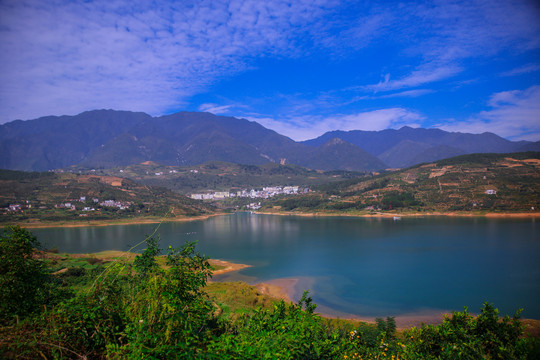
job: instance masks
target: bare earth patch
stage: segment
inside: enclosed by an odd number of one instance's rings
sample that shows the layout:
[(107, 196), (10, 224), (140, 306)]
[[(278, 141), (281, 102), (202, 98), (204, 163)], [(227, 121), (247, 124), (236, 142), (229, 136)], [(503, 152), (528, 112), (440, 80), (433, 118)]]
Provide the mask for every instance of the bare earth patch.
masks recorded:
[(284, 300), (286, 302), (293, 302), (291, 296), (294, 292), (294, 288), (298, 282), (298, 279), (290, 278), (283, 279), (277, 279), (255, 285), (258, 291), (263, 294), (271, 296), (271, 297)]
[(234, 271), (238, 271), (245, 268), (251, 267), (251, 265), (233, 263), (222, 260), (214, 259), (210, 259), (209, 261), (211, 265), (215, 266), (224, 267), (221, 269), (213, 271), (213, 275), (219, 275), (230, 272)]

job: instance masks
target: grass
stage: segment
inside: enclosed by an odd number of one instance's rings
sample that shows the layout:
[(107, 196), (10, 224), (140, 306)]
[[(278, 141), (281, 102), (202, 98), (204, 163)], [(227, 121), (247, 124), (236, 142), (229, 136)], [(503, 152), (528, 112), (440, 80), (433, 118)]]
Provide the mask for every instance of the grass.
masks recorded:
[(256, 308), (261, 307), (265, 309), (271, 309), (278, 300), (267, 295), (261, 293), (254, 287), (242, 282), (212, 282), (207, 284), (205, 290), (214, 303), (219, 307), (219, 312), (223, 314), (226, 318), (236, 318), (252, 311)]

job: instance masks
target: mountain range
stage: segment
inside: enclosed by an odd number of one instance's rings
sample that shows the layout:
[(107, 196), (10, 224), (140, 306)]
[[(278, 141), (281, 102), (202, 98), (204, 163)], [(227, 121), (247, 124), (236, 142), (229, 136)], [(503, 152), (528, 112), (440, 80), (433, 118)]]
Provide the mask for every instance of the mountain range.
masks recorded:
[(183, 112), (157, 117), (138, 112), (107, 110), (94, 110), (71, 116), (49, 116), (27, 121), (17, 120), (0, 125), (0, 168), (13, 170), (40, 171), (69, 167), (75, 165), (91, 168), (106, 168), (136, 164), (147, 161), (151, 161), (165, 165), (181, 166), (199, 164), (209, 161), (224, 161), (233, 163), (258, 165), (270, 162), (294, 164), (313, 169), (328, 170), (335, 169), (369, 171), (409, 166), (463, 154), (492, 152), (499, 153), (540, 150), (540, 142), (511, 142), (492, 133), (472, 134), (448, 132), (441, 130), (404, 127), (398, 130), (368, 131), (330, 131), (313, 140), (297, 142), (255, 122), (237, 118), (221, 116), (200, 112)]

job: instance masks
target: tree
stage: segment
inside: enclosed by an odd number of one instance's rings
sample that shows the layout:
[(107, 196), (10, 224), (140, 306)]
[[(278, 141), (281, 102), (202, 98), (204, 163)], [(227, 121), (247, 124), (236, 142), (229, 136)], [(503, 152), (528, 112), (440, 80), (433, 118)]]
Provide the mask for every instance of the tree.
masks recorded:
[(155, 257), (159, 255), (160, 251), (159, 246), (159, 236), (157, 239), (150, 236), (146, 241), (148, 247), (145, 249), (141, 255), (136, 256), (133, 265), (138, 272), (141, 277), (147, 277), (153, 271), (157, 270), (159, 267)]
[(42, 262), (34, 257), (35, 249), (40, 246), (36, 238), (28, 231), (17, 226), (8, 226), (0, 236), (0, 321), (5, 322), (13, 321), (15, 316), (24, 317), (37, 310), (46, 298), (48, 298), (47, 289), (48, 277), (46, 273)]

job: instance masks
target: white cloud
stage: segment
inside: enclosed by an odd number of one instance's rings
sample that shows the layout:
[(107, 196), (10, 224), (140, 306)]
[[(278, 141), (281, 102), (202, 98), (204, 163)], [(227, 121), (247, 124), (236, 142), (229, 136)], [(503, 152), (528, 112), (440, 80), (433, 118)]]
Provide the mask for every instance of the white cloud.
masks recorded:
[(391, 98), (408, 97), (412, 98), (421, 96), (435, 92), (434, 90), (430, 89), (416, 89), (414, 90), (409, 90), (391, 94), (383, 95), (379, 97), (382, 98)]
[(423, 41), (418, 41), (410, 50), (432, 61), (436, 59), (440, 62), (449, 62), (470, 57), (482, 57), (494, 55), (504, 50), (522, 51), (526, 49), (538, 48), (540, 44), (538, 36), (540, 29), (540, 23), (538, 19), (540, 15), (540, 7), (531, 0), (503, 0), (499, 1), (481, 0), (471, 0), (455, 1), (440, 0), (432, 2), (420, 3), (414, 10), (410, 9), (405, 16), (410, 17), (405, 23), (410, 24), (413, 19), (417, 19), (417, 26), (403, 30), (417, 39), (418, 32), (429, 32), (430, 36), (425, 36)]
[(265, 117), (254, 114), (251, 116), (246, 116), (247, 119), (255, 121), (268, 128), (276, 131), (297, 141), (305, 140), (317, 137), (329, 131), (336, 130), (359, 130), (374, 131), (392, 128), (400, 128), (404, 126), (419, 127), (422, 120), (423, 116), (415, 112), (402, 108), (389, 108), (351, 114), (338, 115), (326, 117), (320, 116), (301, 116), (283, 119), (284, 118), (276, 119), (269, 117)]
[(282, 0), (267, 2), (249, 0), (174, 2), (142, 2), (135, 5), (127, 0), (83, 2), (24, 0), (7, 0), (0, 2), (0, 119), (29, 118), (51, 114), (75, 113), (95, 108), (113, 108), (145, 111), (154, 115), (161, 114), (169, 108), (182, 107), (188, 97), (201, 91), (221, 78), (231, 76), (250, 68), (253, 55), (292, 57), (301, 55), (297, 39), (317, 30), (318, 19), (328, 9), (319, 1), (290, 1)]
[(221, 105), (210, 103), (204, 103), (206, 104), (201, 104), (198, 108), (198, 110), (204, 112), (209, 112), (218, 115), (225, 114), (229, 113), (229, 109), (233, 106), (231, 105)]
[[(413, 88), (451, 78), (466, 70), (466, 60), (491, 57), (506, 50), (515, 55), (531, 49), (540, 49), (540, 7), (529, 0), (505, 0), (501, 1), (479, 0), (453, 1), (440, 0), (431, 2), (412, 2), (394, 9), (393, 33), (400, 32), (400, 36), (395, 41), (400, 45), (406, 47), (401, 54), (403, 62), (408, 62), (413, 70), (397, 77), (391, 72), (383, 72), (383, 80), (376, 84), (367, 85), (359, 88), (365, 91), (381, 92)], [(538, 70), (535, 65), (520, 70), (526, 72)]]
[[(418, 114), (394, 105), (369, 105), (391, 108), (362, 113), (356, 107), (359, 100), (417, 97), (434, 91), (427, 86), (467, 72), (467, 60), (503, 53), (517, 53), (540, 48), (540, 25), (537, 5), (523, 0), (471, 0), (392, 3), (372, 3), (332, 0), (229, 0), (143, 1), (111, 0), (79, 1), (1, 0), (0, 8), (0, 122), (21, 118), (26, 119), (52, 114), (73, 114), (96, 108), (109, 108), (142, 111), (157, 115), (186, 107), (192, 96), (212, 89), (214, 84), (254, 68), (258, 59), (269, 59), (273, 62), (291, 58), (308, 59), (316, 52), (336, 61), (325, 63), (336, 68), (355, 59), (377, 55), (381, 52), (381, 62), (362, 62), (344, 78), (309, 89), (271, 89), (275, 92), (302, 93), (294, 107), (279, 106), (286, 100), (250, 94), (252, 102), (248, 103), (229, 93), (205, 99), (199, 110), (232, 115), (242, 101), (245, 108), (257, 113), (272, 111), (254, 109), (264, 101), (275, 106), (276, 112), (292, 114), (282, 119), (273, 114), (260, 117), (276, 128), (280, 126), (295, 137), (316, 136), (327, 130), (352, 128), (379, 129), (422, 120)], [(513, 70), (515, 74), (536, 71), (535, 64)], [(226, 97), (233, 100), (225, 104), (210, 104)], [(499, 105), (489, 110), (490, 115), (503, 108)], [(351, 87), (353, 81), (371, 85)], [(377, 74), (382, 74), (383, 80), (375, 84)], [(336, 91), (330, 84), (343, 88)]]
[(456, 131), (476, 133), (491, 132), (506, 138), (513, 140), (521, 140), (540, 141), (540, 86), (533, 86), (525, 90), (506, 91), (493, 94), (489, 101), (490, 109), (479, 113), (464, 121), (458, 121), (439, 125), (440, 128), (450, 131)]
[(540, 64), (534, 64), (530, 63), (532, 64), (527, 64), (503, 73), (500, 75), (505, 76), (513, 76), (531, 73), (531, 72), (535, 72), (540, 70)]
[(431, 65), (424, 65), (406, 76), (396, 80), (391, 80), (390, 74), (386, 74), (383, 80), (376, 84), (361, 87), (361, 89), (374, 92), (400, 90), (398, 89), (411, 88), (428, 84), (449, 78), (456, 75), (463, 70), (459, 67), (454, 65), (447, 65), (438, 67)]

